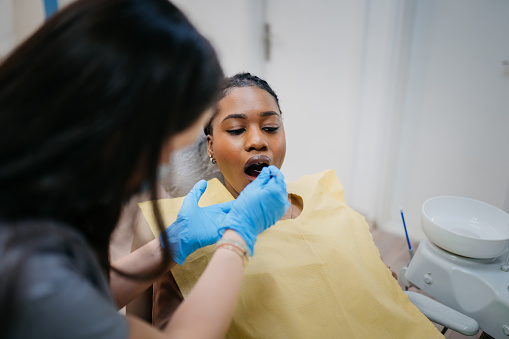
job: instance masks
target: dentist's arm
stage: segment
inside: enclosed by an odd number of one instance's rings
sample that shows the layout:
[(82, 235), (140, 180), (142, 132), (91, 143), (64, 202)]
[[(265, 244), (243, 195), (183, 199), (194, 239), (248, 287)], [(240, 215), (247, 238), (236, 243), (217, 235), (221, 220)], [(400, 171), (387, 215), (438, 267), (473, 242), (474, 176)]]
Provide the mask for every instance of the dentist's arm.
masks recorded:
[[(154, 239), (143, 246), (124, 257), (112, 263), (112, 266), (123, 272), (137, 276), (146, 276), (158, 270), (163, 262), (163, 250), (158, 239)], [(153, 284), (156, 278), (148, 280), (138, 280), (126, 278), (112, 271), (110, 272), (110, 286), (116, 304), (119, 309), (123, 307), (133, 300)], [(174, 261), (171, 261), (168, 270), (176, 264)]]
[[(191, 190), (184, 200), (175, 222), (166, 229), (166, 234), (169, 241), (173, 259), (168, 270), (176, 263), (183, 264), (189, 254), (193, 253), (196, 249), (216, 243), (220, 236), (218, 230), (231, 207), (233, 201), (217, 204), (202, 208), (198, 206), (198, 202), (205, 191), (207, 184), (205, 180), (200, 180)], [(146, 276), (157, 271), (162, 264), (165, 250), (162, 235), (159, 239), (154, 239), (125, 257), (114, 262), (112, 266), (121, 271), (136, 276)], [(110, 275), (110, 284), (116, 304), (118, 308), (125, 306), (153, 284), (156, 278), (148, 280), (138, 280), (126, 278), (112, 271)]]
[[(221, 247), (214, 254), (205, 270), (190, 294), (181, 304), (174, 313), (169, 323), (162, 333), (143, 321), (135, 317), (128, 316), (131, 339), (146, 338), (223, 338), (231, 321), (240, 289), (243, 273), (243, 260), (237, 253)], [(244, 243), (243, 239), (235, 231), (229, 230), (224, 232), (224, 237)]]
[[(243, 273), (243, 257), (231, 249), (221, 247), (216, 250), (206, 269), (189, 295), (176, 310), (164, 332), (167, 336), (161, 336), (150, 327), (136, 319), (130, 317), (131, 338), (143, 337), (148, 338), (222, 338), (230, 323), (238, 296)], [(223, 239), (235, 240), (245, 244), (252, 249), (256, 240), (257, 235), (281, 218), (289, 207), (286, 189), (282, 175), (277, 168), (271, 166), (264, 169), (258, 178), (249, 185), (245, 189), (234, 202), (229, 212), (222, 222), (221, 230)]]

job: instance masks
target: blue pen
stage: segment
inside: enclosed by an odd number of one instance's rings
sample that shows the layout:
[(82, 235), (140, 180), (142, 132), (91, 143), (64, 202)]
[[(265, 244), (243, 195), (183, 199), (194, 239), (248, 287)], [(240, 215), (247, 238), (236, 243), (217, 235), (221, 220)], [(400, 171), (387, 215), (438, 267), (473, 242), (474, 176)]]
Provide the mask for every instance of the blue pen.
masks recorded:
[(52, 15), (58, 10), (58, 1), (56, 0), (44, 0), (43, 3), (45, 11), (45, 18), (47, 19)]
[(400, 211), (403, 224), (405, 233), (408, 246), (409, 250), (410, 259), (409, 262), (411, 261), (414, 255), (414, 252), (411, 246), (411, 245), (408, 234), (405, 221), (404, 215), (401, 207), (400, 210)]

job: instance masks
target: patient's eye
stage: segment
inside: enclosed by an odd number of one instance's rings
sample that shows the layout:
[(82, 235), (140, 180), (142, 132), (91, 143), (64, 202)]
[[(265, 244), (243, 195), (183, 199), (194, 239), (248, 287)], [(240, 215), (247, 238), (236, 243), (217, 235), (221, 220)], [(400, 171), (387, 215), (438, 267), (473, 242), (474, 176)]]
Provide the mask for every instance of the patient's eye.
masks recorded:
[(240, 129), (236, 129), (226, 130), (226, 132), (232, 135), (239, 135), (243, 133), (246, 129), (244, 128), (238, 128)]
[(272, 133), (276, 132), (279, 128), (279, 126), (275, 127), (264, 127), (262, 128), (265, 132)]

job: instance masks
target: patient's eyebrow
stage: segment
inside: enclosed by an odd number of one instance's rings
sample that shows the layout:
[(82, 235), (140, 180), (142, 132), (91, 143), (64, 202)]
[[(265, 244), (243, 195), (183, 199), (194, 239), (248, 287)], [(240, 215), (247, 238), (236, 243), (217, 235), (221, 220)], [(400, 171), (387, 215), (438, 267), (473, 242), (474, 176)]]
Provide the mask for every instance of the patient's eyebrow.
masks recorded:
[(267, 112), (262, 112), (261, 115), (262, 117), (275, 115), (277, 116), (281, 115), (280, 114), (274, 111), (265, 111)]
[(234, 118), (241, 119), (247, 119), (247, 116), (244, 114), (229, 114), (229, 115), (225, 117), (222, 121), (223, 122), (227, 120), (228, 119), (236, 119)]
[[(223, 119), (221, 123), (229, 119), (248, 119), (247, 115), (246, 114), (238, 113), (233, 113), (235, 114), (230, 114)], [(265, 111), (260, 113), (260, 116), (264, 117), (268, 116), (272, 116), (277, 115), (275, 116), (280, 116), (280, 114), (274, 111)]]

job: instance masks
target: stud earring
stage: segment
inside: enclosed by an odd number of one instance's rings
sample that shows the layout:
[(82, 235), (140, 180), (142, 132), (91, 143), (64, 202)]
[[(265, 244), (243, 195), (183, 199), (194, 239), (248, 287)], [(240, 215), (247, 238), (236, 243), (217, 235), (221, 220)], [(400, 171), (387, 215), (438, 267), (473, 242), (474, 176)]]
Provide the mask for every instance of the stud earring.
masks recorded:
[(215, 159), (214, 159), (212, 154), (209, 154), (209, 159), (212, 164), (216, 164), (217, 163)]

